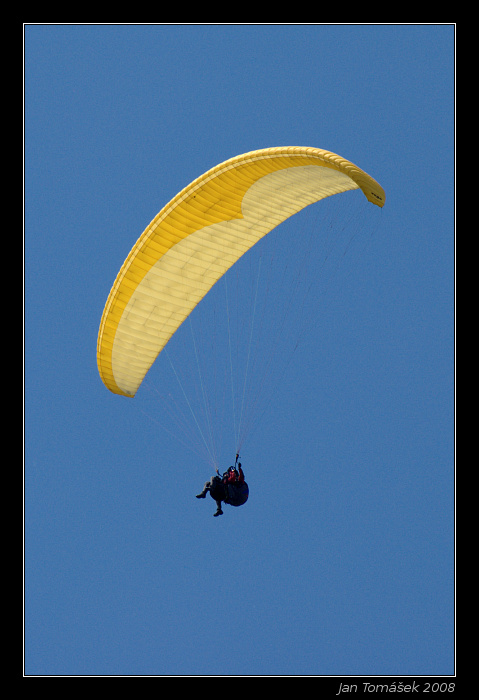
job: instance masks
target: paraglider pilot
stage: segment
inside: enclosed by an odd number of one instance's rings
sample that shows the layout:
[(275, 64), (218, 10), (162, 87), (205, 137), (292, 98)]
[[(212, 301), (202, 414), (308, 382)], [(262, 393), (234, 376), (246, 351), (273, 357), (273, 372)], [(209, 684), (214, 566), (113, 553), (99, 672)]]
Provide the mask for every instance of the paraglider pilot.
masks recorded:
[(248, 498), (249, 492), (248, 486), (244, 479), (241, 463), (237, 462), (239, 455), (236, 458), (237, 468), (232, 466), (220, 477), (219, 472), (216, 468), (217, 475), (213, 476), (210, 480), (206, 482), (201, 493), (197, 494), (196, 498), (205, 498), (207, 493), (216, 501), (217, 509), (214, 515), (216, 517), (223, 514), (221, 504), (224, 502), (233, 506), (239, 506), (244, 504)]

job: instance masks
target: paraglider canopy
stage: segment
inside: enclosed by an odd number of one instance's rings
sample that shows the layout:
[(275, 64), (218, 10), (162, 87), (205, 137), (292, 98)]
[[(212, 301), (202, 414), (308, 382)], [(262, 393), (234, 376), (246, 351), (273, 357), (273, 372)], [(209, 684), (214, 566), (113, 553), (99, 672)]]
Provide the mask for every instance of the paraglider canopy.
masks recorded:
[(221, 276), (249, 249), (276, 226), (305, 207), (326, 197), (353, 189), (361, 189), (369, 201), (382, 208), (385, 200), (384, 191), (376, 181), (355, 165), (337, 155), (320, 149), (301, 147), (278, 147), (249, 152), (221, 163), (191, 183), (160, 211), (137, 241), (120, 270), (107, 300), (100, 324), (97, 347), (97, 360), (100, 376), (109, 390), (117, 394), (133, 397), (155, 359), (181, 324)]

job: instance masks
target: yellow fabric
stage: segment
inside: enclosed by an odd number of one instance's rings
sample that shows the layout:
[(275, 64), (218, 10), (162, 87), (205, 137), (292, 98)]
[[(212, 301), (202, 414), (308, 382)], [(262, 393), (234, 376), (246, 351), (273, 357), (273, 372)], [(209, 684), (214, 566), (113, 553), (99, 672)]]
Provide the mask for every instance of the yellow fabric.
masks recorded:
[(207, 172), (188, 186), (160, 211), (137, 241), (122, 267), (109, 295), (101, 320), (97, 348), (97, 361), (101, 378), (111, 392), (133, 397), (149, 368), (179, 326), (220, 277), (250, 248), (277, 225), (306, 206), (325, 197), (347, 190), (361, 188), (368, 200), (382, 207), (385, 200), (384, 191), (375, 180), (351, 163), (332, 153), (315, 148), (288, 147), (258, 150), (230, 159)]

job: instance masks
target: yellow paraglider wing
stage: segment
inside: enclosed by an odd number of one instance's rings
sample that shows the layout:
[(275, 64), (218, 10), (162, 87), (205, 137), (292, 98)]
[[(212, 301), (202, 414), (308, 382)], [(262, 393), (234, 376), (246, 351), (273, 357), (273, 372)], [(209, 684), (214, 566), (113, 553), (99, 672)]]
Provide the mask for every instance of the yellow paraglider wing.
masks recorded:
[(380, 185), (362, 170), (335, 154), (315, 148), (286, 147), (259, 150), (235, 157), (215, 167), (194, 181), (162, 209), (139, 238), (124, 263), (111, 290), (101, 319), (97, 347), (97, 359), (100, 375), (107, 388), (115, 393), (132, 397), (159, 353), (185, 319), (221, 276), (249, 249), (276, 226), (308, 205), (328, 196), (360, 187), (368, 200), (382, 208), (386, 196)]

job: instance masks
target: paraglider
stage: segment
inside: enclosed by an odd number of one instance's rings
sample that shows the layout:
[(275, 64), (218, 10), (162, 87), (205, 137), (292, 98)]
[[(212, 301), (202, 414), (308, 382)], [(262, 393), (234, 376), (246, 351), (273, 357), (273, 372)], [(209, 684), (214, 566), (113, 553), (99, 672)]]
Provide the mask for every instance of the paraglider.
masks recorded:
[(217, 474), (204, 484), (203, 490), (195, 497), (200, 499), (205, 498), (208, 492), (216, 502), (217, 509), (214, 515), (216, 517), (223, 514), (221, 503), (223, 502), (236, 507), (243, 505), (247, 501), (249, 494), (249, 489), (248, 485), (245, 481), (241, 463), (238, 462), (239, 455), (236, 455), (236, 462), (235, 466), (230, 466), (228, 470), (223, 473), (222, 477), (219, 476), (219, 469), (216, 470)]
[[(351, 190), (360, 189), (369, 201), (381, 208), (386, 200), (384, 190), (372, 177), (349, 161), (331, 152), (310, 147), (278, 147), (252, 151), (225, 161), (209, 170), (177, 194), (155, 217), (134, 245), (121, 268), (111, 289), (102, 315), (97, 342), (97, 363), (101, 380), (112, 393), (133, 398), (154, 361), (189, 315), (215, 284), (245, 253), (282, 222), (318, 200)], [(239, 507), (247, 500), (249, 491), (240, 464), (237, 469), (233, 467), (220, 477), (219, 472), (206, 483), (198, 498), (204, 498), (208, 492), (217, 502), (217, 516), (222, 514), (221, 502)], [(299, 236), (294, 245), (302, 246)]]

